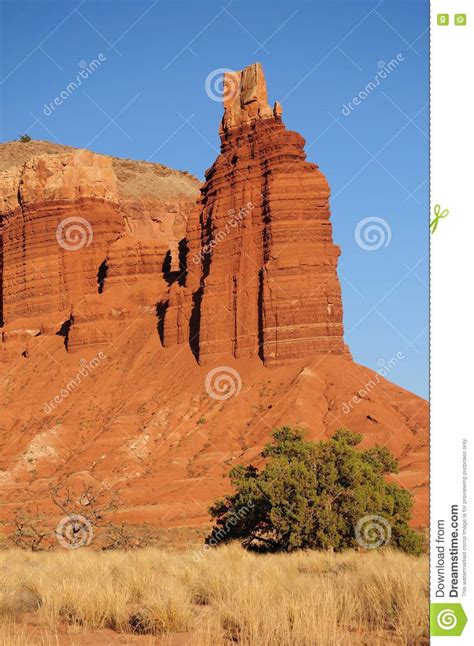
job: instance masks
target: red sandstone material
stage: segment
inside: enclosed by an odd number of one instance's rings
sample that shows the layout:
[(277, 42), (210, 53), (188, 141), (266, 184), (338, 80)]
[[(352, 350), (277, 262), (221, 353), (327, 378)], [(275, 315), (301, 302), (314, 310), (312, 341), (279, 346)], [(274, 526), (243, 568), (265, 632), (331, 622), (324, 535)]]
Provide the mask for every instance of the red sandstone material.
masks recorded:
[(221, 154), (206, 173), (206, 182), (202, 190), (201, 212), (194, 212), (188, 222), (188, 274), (182, 295), (172, 292), (165, 328), (166, 345), (187, 339), (182, 332), (187, 317), (193, 350), (201, 363), (212, 362), (225, 352), (237, 358), (259, 357), (268, 365), (280, 364), (323, 353), (344, 354), (348, 352), (343, 339), (341, 292), (337, 272), (338, 247), (333, 244), (329, 205), (329, 185), (316, 165), (306, 161), (303, 138), (298, 133), (287, 131), (281, 120), (281, 106), (277, 103), (273, 111), (268, 105), (266, 86), (261, 66), (257, 63), (241, 71), (225, 75), (224, 114), (221, 129)]
[[(159, 526), (198, 525), (208, 521), (207, 506), (230, 488), (226, 473), (236, 462), (259, 464), (259, 453), (275, 427), (284, 424), (303, 426), (311, 439), (326, 438), (342, 426), (363, 434), (363, 445), (386, 444), (400, 461), (400, 473), (393, 478), (415, 494), (414, 526), (428, 523), (428, 403), (352, 361), (343, 340), (341, 291), (337, 275), (338, 247), (332, 243), (328, 184), (317, 166), (306, 161), (303, 138), (283, 126), (281, 104), (269, 108), (262, 68), (256, 64), (226, 77), (227, 90), (221, 133), (221, 154), (207, 172), (199, 206), (195, 206), (199, 185), (191, 176), (154, 164), (119, 160), (41, 142), (0, 145), (0, 194), (3, 326), (0, 359), (0, 497), (0, 520), (11, 519), (19, 507), (54, 515), (47, 488), (59, 480), (79, 489), (82, 480), (118, 493), (122, 504), (118, 517), (133, 522), (149, 522)], [(67, 251), (57, 243), (57, 225), (67, 216), (87, 219), (94, 238), (77, 251)], [(242, 381), (238, 394), (225, 400), (211, 398), (205, 384), (209, 369), (231, 367)]]

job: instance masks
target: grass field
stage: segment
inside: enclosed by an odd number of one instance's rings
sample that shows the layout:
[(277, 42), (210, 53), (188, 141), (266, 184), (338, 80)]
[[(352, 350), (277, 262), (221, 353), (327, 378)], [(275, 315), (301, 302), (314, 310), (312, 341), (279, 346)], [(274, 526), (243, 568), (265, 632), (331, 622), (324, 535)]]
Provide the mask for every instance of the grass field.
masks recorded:
[(248, 646), (290, 646), (419, 645), (428, 643), (428, 559), (413, 557), (389, 550), (364, 553), (348, 552), (341, 554), (313, 552), (273, 555), (251, 555), (236, 544), (204, 552), (160, 550), (151, 548), (129, 552), (93, 552), (86, 549), (36, 553), (14, 550), (0, 551), (0, 646), (13, 646), (111, 643), (110, 637), (105, 641), (81, 641), (81, 634), (120, 634), (120, 644), (184, 644), (207, 646), (232, 643)]

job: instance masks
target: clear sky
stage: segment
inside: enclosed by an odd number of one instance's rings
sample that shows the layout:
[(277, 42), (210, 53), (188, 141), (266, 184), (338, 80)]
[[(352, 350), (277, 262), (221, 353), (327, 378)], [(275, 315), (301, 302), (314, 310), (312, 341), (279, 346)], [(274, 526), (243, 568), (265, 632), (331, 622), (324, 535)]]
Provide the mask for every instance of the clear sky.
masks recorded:
[[(46, 139), (121, 157), (146, 159), (191, 172), (201, 178), (216, 156), (219, 144), (218, 127), (223, 105), (208, 98), (204, 80), (217, 68), (240, 69), (257, 60), (263, 64), (271, 101), (282, 101), (286, 126), (301, 133), (307, 141), (308, 159), (317, 163), (328, 178), (332, 191), (332, 217), (335, 241), (342, 249), (339, 271), (342, 284), (346, 338), (355, 360), (376, 370), (393, 357), (403, 356), (387, 377), (424, 397), (428, 396), (428, 271), (429, 147), (428, 0), (268, 1), (256, 1), (77, 0), (35, 1), (2, 0), (1, 141), (13, 140), (26, 131), (35, 139)], [(95, 59), (100, 63), (53, 111), (45, 108)], [(368, 217), (382, 228), (382, 239), (364, 237), (364, 225), (356, 242), (357, 225)]]

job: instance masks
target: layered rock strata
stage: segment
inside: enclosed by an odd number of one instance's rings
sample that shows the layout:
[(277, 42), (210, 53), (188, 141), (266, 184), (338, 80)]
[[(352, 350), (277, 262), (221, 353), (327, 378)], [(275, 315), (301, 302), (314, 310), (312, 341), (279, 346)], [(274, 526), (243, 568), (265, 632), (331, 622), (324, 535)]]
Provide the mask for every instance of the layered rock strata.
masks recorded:
[(174, 288), (171, 293), (165, 323), (165, 344), (188, 342), (201, 363), (211, 362), (228, 352), (237, 358), (259, 356), (267, 364), (280, 364), (321, 353), (343, 354), (347, 352), (343, 339), (341, 291), (337, 275), (337, 261), (340, 251), (332, 240), (329, 204), (330, 187), (317, 165), (306, 161), (303, 136), (286, 129), (281, 119), (282, 109), (277, 102), (272, 110), (268, 103), (265, 80), (259, 63), (238, 72), (226, 73), (224, 79), (224, 114), (220, 130), (222, 152), (206, 174), (206, 181), (202, 189), (201, 210), (188, 220), (187, 241), (188, 246), (186, 286), (182, 289)]
[(98, 345), (111, 334), (111, 327), (128, 318), (146, 314), (156, 320), (156, 303), (166, 294), (173, 275), (180, 269), (180, 256), (188, 215), (198, 196), (199, 182), (188, 174), (170, 170), (158, 164), (115, 159), (87, 151), (57, 146), (44, 142), (14, 143), (1, 146), (0, 199), (1, 267), (1, 315), (4, 341), (23, 339), (46, 333), (65, 335), (67, 349)]
[(68, 310), (97, 284), (97, 269), (107, 252), (108, 245), (123, 232), (123, 219), (118, 211), (116, 177), (107, 158), (95, 158), (89, 151), (79, 151), (65, 156), (39, 156), (27, 162), (22, 170), (4, 171), (0, 180), (0, 186), (8, 186), (2, 195), (4, 206), (2, 216), (3, 267), (2, 287), (3, 320), (9, 322), (20, 318), (44, 316)]
[[(208, 173), (198, 207), (199, 182), (187, 174), (150, 163), (113, 159), (44, 142), (0, 144), (0, 223), (2, 243), (4, 323), (0, 348), (0, 534), (14, 531), (11, 521), (19, 510), (50, 517), (51, 531), (58, 525), (50, 501), (51, 483), (80, 488), (85, 481), (119, 493), (118, 522), (149, 523), (167, 527), (207, 523), (209, 504), (231, 488), (226, 476), (232, 464), (259, 464), (259, 455), (272, 430), (285, 424), (306, 429), (311, 440), (329, 436), (341, 425), (363, 435), (364, 446), (386, 445), (401, 463), (396, 481), (414, 492), (414, 525), (428, 523), (428, 403), (350, 360), (342, 339), (342, 311), (336, 266), (339, 250), (332, 242), (327, 181), (316, 166), (305, 161), (302, 137), (283, 127), (281, 105), (269, 106), (259, 65), (226, 76), (224, 116), (221, 128), (222, 152)], [(207, 384), (210, 371), (195, 361), (214, 362), (242, 382), (229, 398), (214, 397)], [(84, 245), (67, 251), (57, 240), (58, 224), (71, 217), (86, 219), (94, 237), (66, 236), (66, 227), (60, 228), (66, 242)], [(369, 395), (360, 394), (374, 383)]]

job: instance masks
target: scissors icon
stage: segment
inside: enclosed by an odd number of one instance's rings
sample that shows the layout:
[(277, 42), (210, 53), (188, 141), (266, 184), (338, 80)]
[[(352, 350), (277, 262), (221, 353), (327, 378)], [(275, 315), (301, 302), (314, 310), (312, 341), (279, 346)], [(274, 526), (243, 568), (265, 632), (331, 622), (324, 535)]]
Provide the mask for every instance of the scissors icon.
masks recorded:
[(436, 231), (438, 224), (439, 220), (444, 218), (448, 216), (449, 214), (449, 210), (445, 208), (442, 212), (441, 210), (441, 206), (438, 204), (434, 206), (434, 215), (435, 217), (433, 219), (430, 223), (430, 230), (432, 234)]

